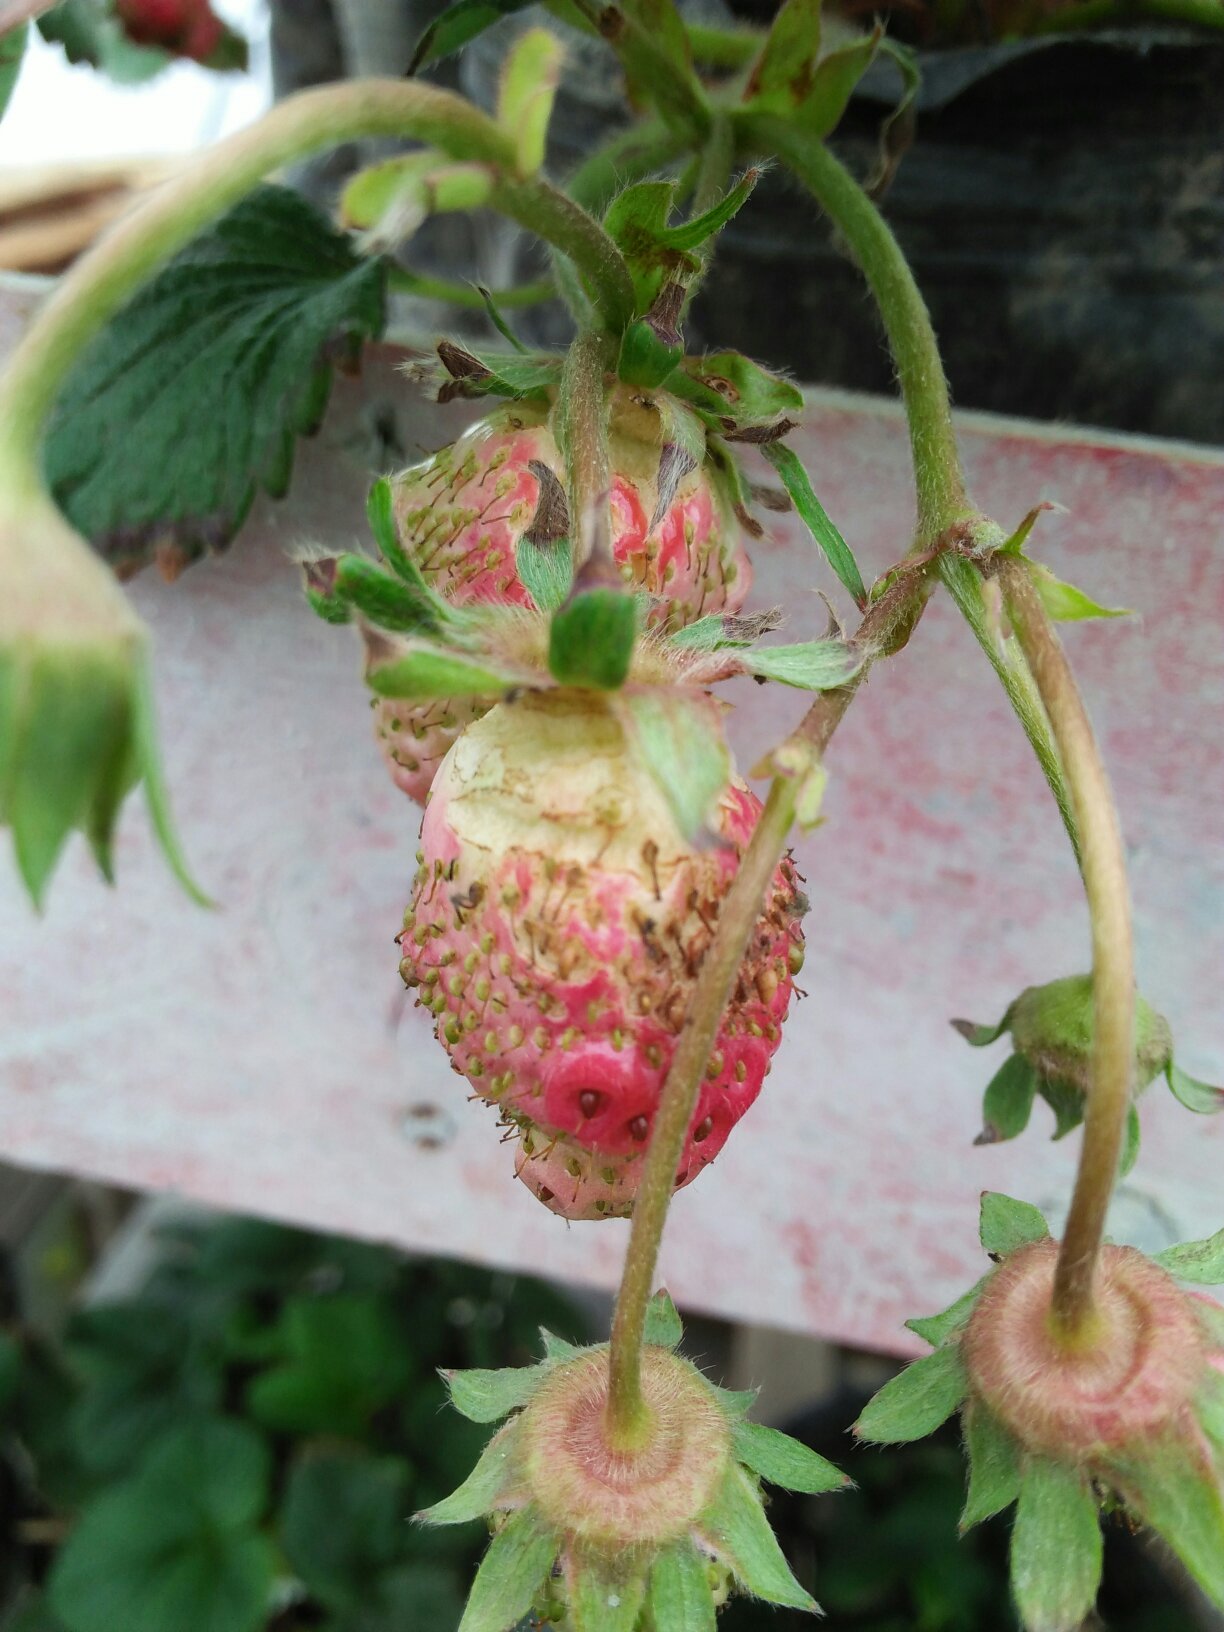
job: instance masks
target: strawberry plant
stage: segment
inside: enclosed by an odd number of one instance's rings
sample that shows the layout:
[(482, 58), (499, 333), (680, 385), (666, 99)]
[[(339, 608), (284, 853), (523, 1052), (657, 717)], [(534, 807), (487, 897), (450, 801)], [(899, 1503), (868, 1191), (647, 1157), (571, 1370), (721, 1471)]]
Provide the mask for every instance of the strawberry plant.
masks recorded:
[[(480, 398), (486, 418), (452, 447), (372, 488), (368, 515), (378, 554), (303, 552), (304, 591), (321, 618), (354, 628), (392, 777), (425, 807), (416, 875), (397, 938), (401, 972), (455, 1068), (507, 1126), (515, 1171), (542, 1204), (572, 1220), (633, 1220), (609, 1341), (581, 1349), (546, 1332), (533, 1365), (447, 1373), (454, 1409), (491, 1432), (465, 1483), (417, 1513), (437, 1528), (486, 1517), (491, 1537), (462, 1617), (462, 1632), (504, 1632), (525, 1618), (582, 1632), (705, 1632), (733, 1594), (810, 1611), (766, 1518), (764, 1486), (833, 1494), (850, 1483), (831, 1463), (750, 1419), (752, 1399), (724, 1394), (678, 1353), (680, 1321), (653, 1281), (672, 1193), (699, 1178), (757, 1097), (785, 1028), (806, 904), (786, 845), (819, 822), (828, 748), (872, 666), (899, 657), (932, 595), (947, 594), (969, 623), (1043, 769), (1079, 866), (1092, 938), (1092, 971), (1027, 988), (995, 1027), (957, 1023), (978, 1046), (1009, 1032), (1015, 1051), (986, 1090), (985, 1138), (1018, 1137), (1040, 1094), (1062, 1134), (1083, 1123), (1080, 1165), (1061, 1242), (1027, 1203), (986, 1195), (981, 1240), (995, 1267), (947, 1312), (911, 1323), (932, 1348), (862, 1411), (856, 1432), (873, 1443), (911, 1442), (960, 1412), (970, 1467), (965, 1526), (1017, 1504), (1010, 1559), (1016, 1608), (1029, 1632), (1072, 1632), (1092, 1609), (1101, 1572), (1103, 1511), (1155, 1530), (1214, 1602), (1224, 1605), (1224, 1314), (1192, 1285), (1224, 1282), (1224, 1233), (1150, 1258), (1103, 1238), (1118, 1169), (1138, 1156), (1132, 1100), (1160, 1071), (1192, 1112), (1219, 1110), (1221, 1093), (1180, 1070), (1167, 1024), (1137, 995), (1125, 850), (1106, 770), (1056, 622), (1112, 615), (1029, 554), (1042, 506), (1006, 526), (979, 510), (966, 486), (936, 340), (914, 279), (871, 195), (826, 145), (860, 74), (889, 43), (879, 32), (824, 31), (815, 0), (786, 0), (768, 30), (719, 40), (690, 28), (668, 0), (555, 6), (617, 53), (637, 122), (556, 186), (544, 161), (562, 48), (547, 30), (524, 31), (508, 55), (493, 115), (412, 78), (327, 87), (291, 98), (137, 209), (62, 281), (0, 379), (0, 808), (31, 895), (40, 899), (70, 830), (85, 832), (106, 872), (120, 804), (142, 782), (163, 847), (186, 882), (155, 750), (146, 633), (113, 579), (155, 558), (170, 575), (229, 543), (257, 491), (284, 491), (298, 438), (318, 424), (332, 372), (383, 331), (388, 290), (426, 286), (384, 258), (432, 214), (492, 208), (536, 234), (552, 257), (543, 290), (428, 290), (486, 307), (502, 345), (442, 343), (414, 372), (443, 399)], [(745, 209), (764, 162), (780, 163), (810, 192), (861, 269), (889, 341), (910, 432), (915, 522), (892, 567), (869, 585), (788, 439), (804, 409), (797, 386), (732, 351), (687, 352), (684, 321), (725, 224)], [(752, 553), (773, 509), (794, 508), (860, 621), (779, 642), (777, 612), (745, 609)], [(737, 777), (722, 730), (724, 681), (746, 676), (813, 694), (786, 740), (758, 745), (762, 801)], [(358, 174), (344, 191), (338, 226), (265, 178), (306, 153), (366, 137), (418, 144)], [(576, 335), (562, 356), (526, 349), (504, 314), (543, 295), (565, 301)], [(458, 0), (422, 38), (414, 68), (455, 52), (511, 4)], [(263, 1381), (266, 1410), (301, 1410), (300, 1352)], [(295, 1335), (303, 1354), (319, 1346), (309, 1321)]]

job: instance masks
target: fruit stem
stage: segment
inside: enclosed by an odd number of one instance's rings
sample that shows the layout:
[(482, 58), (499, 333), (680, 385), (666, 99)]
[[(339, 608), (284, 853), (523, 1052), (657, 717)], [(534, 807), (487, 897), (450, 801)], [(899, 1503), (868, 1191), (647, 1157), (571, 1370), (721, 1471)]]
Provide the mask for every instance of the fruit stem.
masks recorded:
[(1089, 1339), (1095, 1324), (1094, 1282), (1107, 1211), (1117, 1174), (1133, 1089), (1135, 1026), (1135, 991), (1131, 913), (1123, 842), (1112, 792), (1087, 712), (1065, 654), (1022, 558), (1010, 556), (997, 560), (993, 568), (1013, 628), (1035, 680), (1059, 750), (1082, 844), (1082, 872), (1090, 916), (1093, 953), (1093, 1041), (1082, 1147), (1072, 1200), (1056, 1266), (1051, 1313), (1054, 1332), (1069, 1348)]
[(718, 932), (705, 958), (662, 1093), (633, 1211), (631, 1233), (612, 1326), (606, 1429), (608, 1442), (615, 1449), (629, 1450), (639, 1445), (650, 1424), (641, 1391), (641, 1354), (647, 1307), (651, 1296), (662, 1233), (685, 1140), (716, 1034), (769, 884), (783, 854), (795, 813), (796, 785), (792, 778), (776, 777), (720, 913)]
[(307, 90), (285, 100), (255, 124), (220, 143), (177, 178), (162, 185), (99, 242), (61, 282), (26, 333), (0, 383), (0, 477), (28, 489), (37, 483), (33, 464), (42, 429), (61, 384), (83, 347), (155, 268), (271, 173), (311, 151), (366, 137), (412, 137), (438, 147), (456, 159), (484, 162), (496, 168), (493, 204), (572, 259), (592, 293), (599, 319), (610, 333), (619, 333), (632, 314), (633, 286), (620, 251), (596, 221), (563, 194), (540, 179), (517, 176), (514, 138), (460, 96), (423, 83), (372, 79)]
[(599, 581), (620, 587), (621, 579), (614, 560), (610, 506), (611, 477), (608, 447), (608, 410), (604, 377), (616, 360), (614, 344), (605, 336), (588, 330), (579, 334), (568, 349), (559, 390), (557, 419), (560, 426), (567, 467), (574, 577), (576, 584), (583, 568), (588, 566)]
[[(635, 1204), (628, 1247), (612, 1326), (607, 1421), (608, 1442), (615, 1448), (628, 1450), (639, 1444), (649, 1425), (640, 1385), (642, 1339), (662, 1234), (687, 1133), (717, 1031), (770, 882), (784, 851), (794, 817), (800, 782), (794, 776), (776, 776), (721, 912), (716, 935), (704, 961), (662, 1094)], [(921, 615), (929, 594), (929, 574), (924, 568), (910, 568), (867, 610), (855, 638), (866, 654), (864, 666), (847, 686), (817, 695), (795, 735), (808, 749), (813, 763), (822, 755), (873, 661), (898, 649)]]
[[(392, 263), (387, 269), (388, 287), (395, 292), (437, 301), (475, 311), (485, 311), (484, 299), (477, 285), (430, 276)], [(489, 291), (494, 304), (499, 308), (516, 309), (541, 304), (558, 298), (557, 288), (550, 279), (542, 279)]]
[(879, 308), (890, 345), (909, 426), (917, 495), (916, 548), (928, 548), (970, 510), (952, 420), (948, 387), (930, 317), (911, 270), (887, 222), (854, 178), (823, 144), (778, 115), (754, 114), (743, 117), (740, 130), (755, 147), (780, 157), (805, 184), (839, 232), (862, 271)]

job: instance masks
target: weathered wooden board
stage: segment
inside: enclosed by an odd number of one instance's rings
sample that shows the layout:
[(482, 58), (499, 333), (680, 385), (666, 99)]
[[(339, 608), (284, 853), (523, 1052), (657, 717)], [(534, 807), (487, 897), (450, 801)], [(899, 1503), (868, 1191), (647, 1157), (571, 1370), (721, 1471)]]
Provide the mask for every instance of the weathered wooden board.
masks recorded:
[[(16, 1162), (183, 1193), (210, 1203), (608, 1286), (615, 1280), (627, 1230), (620, 1224), (564, 1226), (514, 1181), (490, 1111), (471, 1104), (400, 987), (393, 944), (413, 867), (416, 814), (386, 781), (370, 738), (353, 639), (310, 615), (283, 551), (305, 537), (349, 544), (362, 540), (363, 455), (375, 405), (394, 403), (405, 448), (439, 445), (466, 415), (422, 405), (382, 362), (337, 393), (324, 435), (301, 451), (292, 499), (259, 508), (233, 551), (168, 586), (147, 575), (131, 591), (155, 631), (161, 721), (178, 815), (192, 864), (220, 907), (202, 914), (175, 889), (134, 801), (124, 819), (117, 892), (102, 886), (80, 846), (60, 869), (42, 922), (26, 906), (7, 861), (0, 873), (0, 1149)], [(827, 825), (799, 847), (812, 901), (806, 988), (764, 1093), (715, 1166), (675, 1203), (661, 1270), (679, 1300), (701, 1309), (881, 1348), (907, 1349), (902, 1319), (938, 1307), (980, 1269), (974, 1217), (981, 1188), (1003, 1188), (1057, 1210), (1066, 1198), (1077, 1140), (1049, 1145), (1045, 1112), (1018, 1144), (975, 1150), (979, 1095), (999, 1055), (973, 1054), (946, 1024), (951, 1015), (994, 1018), (1021, 987), (1086, 965), (1087, 922), (1056, 813), (988, 668), (951, 608), (936, 603), (907, 651), (872, 678), (831, 750)], [(1068, 632), (1113, 770), (1130, 842), (1143, 989), (1172, 1018), (1188, 1070), (1224, 1075), (1224, 458), (1218, 453), (965, 417), (963, 442), (975, 492), (1005, 522), (1047, 497), (1067, 508), (1041, 521), (1038, 549), (1056, 570), (1143, 617)], [(871, 573), (904, 549), (912, 513), (904, 425), (892, 404), (813, 393), (803, 448), (824, 500)], [(1224, 1223), (1224, 1123), (1191, 1118), (1158, 1084), (1144, 1101), (1144, 1157), (1119, 1198), (1115, 1233), (1150, 1245)], [(792, 639), (821, 632), (826, 615), (814, 589), (836, 587), (795, 523), (757, 551), (756, 605), (784, 604)], [(800, 712), (799, 693), (748, 687), (733, 727), (743, 765)]]

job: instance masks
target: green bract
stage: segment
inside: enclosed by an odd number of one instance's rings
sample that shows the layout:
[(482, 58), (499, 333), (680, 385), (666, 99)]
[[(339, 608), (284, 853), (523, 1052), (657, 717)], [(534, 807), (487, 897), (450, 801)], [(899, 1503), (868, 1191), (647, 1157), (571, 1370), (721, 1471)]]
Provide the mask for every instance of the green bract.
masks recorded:
[(427, 1524), (456, 1524), (487, 1516), (494, 1535), (472, 1589), (459, 1632), (505, 1632), (533, 1609), (543, 1620), (565, 1619), (572, 1632), (707, 1632), (728, 1587), (789, 1607), (815, 1611), (815, 1603), (791, 1573), (762, 1510), (761, 1480), (814, 1494), (846, 1487), (850, 1481), (820, 1456), (776, 1431), (746, 1421), (747, 1398), (716, 1388), (673, 1351), (681, 1336), (680, 1318), (664, 1292), (649, 1307), (643, 1363), (644, 1398), (652, 1412), (652, 1432), (634, 1452), (609, 1448), (602, 1430), (608, 1366), (607, 1345), (578, 1349), (543, 1333), (546, 1360), (522, 1371), (445, 1374), (454, 1406), (474, 1420), (487, 1423), (508, 1416), (459, 1490), (417, 1516)]

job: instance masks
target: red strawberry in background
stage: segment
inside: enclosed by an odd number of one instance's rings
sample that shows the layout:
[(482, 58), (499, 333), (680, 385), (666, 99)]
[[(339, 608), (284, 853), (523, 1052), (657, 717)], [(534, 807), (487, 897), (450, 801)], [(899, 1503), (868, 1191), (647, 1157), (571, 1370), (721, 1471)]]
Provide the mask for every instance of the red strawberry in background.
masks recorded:
[[(207, 0), (116, 0), (116, 15), (129, 39), (137, 45), (162, 49), (173, 55), (212, 65), (223, 42), (236, 40), (225, 24), (212, 10)], [(227, 61), (216, 66), (237, 66)]]

